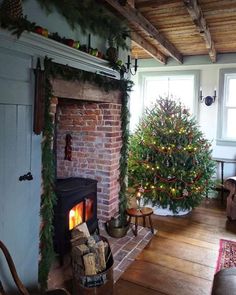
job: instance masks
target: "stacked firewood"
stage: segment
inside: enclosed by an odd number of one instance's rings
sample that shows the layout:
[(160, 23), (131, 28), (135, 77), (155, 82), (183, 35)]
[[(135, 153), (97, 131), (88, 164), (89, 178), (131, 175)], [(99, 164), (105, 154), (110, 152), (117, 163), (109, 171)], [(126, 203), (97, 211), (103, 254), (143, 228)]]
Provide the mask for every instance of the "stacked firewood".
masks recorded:
[(99, 274), (106, 269), (106, 264), (108, 260), (108, 243), (96, 235), (90, 235), (88, 229), (87, 231), (86, 224), (82, 226), (83, 227), (79, 226), (73, 229), (71, 233), (72, 237), (71, 241), (72, 249), (72, 264), (73, 270), (76, 275), (86, 276)]

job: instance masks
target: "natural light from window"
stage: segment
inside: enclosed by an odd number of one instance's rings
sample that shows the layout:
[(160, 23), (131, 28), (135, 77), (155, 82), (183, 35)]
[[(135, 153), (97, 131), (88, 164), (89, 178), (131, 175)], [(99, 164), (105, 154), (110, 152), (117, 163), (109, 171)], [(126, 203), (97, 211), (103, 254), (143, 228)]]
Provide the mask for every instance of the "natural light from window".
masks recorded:
[(236, 138), (236, 127), (235, 129), (236, 123), (236, 74), (226, 74), (225, 77), (224, 99), (225, 103), (224, 102), (223, 120), (223, 138), (235, 140)]
[(173, 99), (179, 102), (189, 109), (192, 114), (194, 109), (194, 75), (189, 75), (187, 76), (166, 76), (147, 78), (146, 80), (144, 102), (144, 107), (151, 107), (160, 96), (164, 98), (168, 97)]
[[(131, 132), (134, 131), (143, 113), (146, 108), (151, 108), (159, 98), (169, 98), (181, 103), (185, 107), (189, 110), (191, 114), (196, 115), (195, 103), (196, 79), (196, 74), (191, 73), (185, 74), (187, 73), (182, 74), (158, 73), (157, 74), (145, 75), (142, 80), (141, 91), (137, 94), (131, 96), (131, 100), (130, 107), (131, 113), (130, 128)], [(137, 97), (141, 97), (140, 98), (141, 105), (137, 103)], [(133, 91), (137, 93), (138, 90)], [(138, 88), (136, 85), (136, 90)]]

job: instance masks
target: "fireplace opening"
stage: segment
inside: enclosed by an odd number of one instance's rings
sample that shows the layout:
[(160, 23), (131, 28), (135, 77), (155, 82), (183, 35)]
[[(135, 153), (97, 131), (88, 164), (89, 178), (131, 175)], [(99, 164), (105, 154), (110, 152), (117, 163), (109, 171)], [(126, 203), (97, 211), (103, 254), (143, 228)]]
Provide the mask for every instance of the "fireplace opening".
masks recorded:
[(76, 226), (82, 223), (83, 221), (83, 202), (80, 202), (80, 203), (74, 206), (69, 212), (69, 230), (71, 230)]
[(54, 209), (54, 227), (55, 231), (54, 240), (54, 246), (55, 250), (59, 255), (61, 263), (63, 263), (63, 257), (70, 248), (71, 230), (76, 226), (84, 222), (86, 222), (90, 233), (94, 233), (98, 229), (97, 208), (97, 181), (92, 179), (73, 177), (69, 178), (63, 179), (58, 179), (55, 184), (55, 190), (57, 198), (57, 203)]
[(94, 213), (94, 202), (93, 198), (83, 198), (85, 199), (81, 202), (75, 205), (69, 212), (69, 230), (71, 230), (78, 225), (86, 221), (86, 222), (93, 218)]

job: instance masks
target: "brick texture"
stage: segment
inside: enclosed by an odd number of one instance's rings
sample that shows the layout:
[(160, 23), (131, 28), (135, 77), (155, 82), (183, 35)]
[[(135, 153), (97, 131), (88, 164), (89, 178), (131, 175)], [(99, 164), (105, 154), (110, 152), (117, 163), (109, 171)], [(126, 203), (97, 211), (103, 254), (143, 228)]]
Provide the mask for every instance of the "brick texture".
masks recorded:
[[(120, 119), (121, 111), (121, 105), (119, 92), (114, 92), (117, 95), (116, 102), (94, 102), (78, 100), (59, 99), (57, 106), (56, 142), (57, 156), (57, 178), (80, 177), (95, 179), (98, 181), (98, 217), (101, 221), (105, 221), (111, 218), (118, 211), (119, 175), (119, 170), (120, 150), (122, 145), (121, 132), (121, 123)], [(65, 154), (66, 134), (72, 135), (72, 161), (65, 160)], [(56, 108), (53, 105), (53, 110)]]

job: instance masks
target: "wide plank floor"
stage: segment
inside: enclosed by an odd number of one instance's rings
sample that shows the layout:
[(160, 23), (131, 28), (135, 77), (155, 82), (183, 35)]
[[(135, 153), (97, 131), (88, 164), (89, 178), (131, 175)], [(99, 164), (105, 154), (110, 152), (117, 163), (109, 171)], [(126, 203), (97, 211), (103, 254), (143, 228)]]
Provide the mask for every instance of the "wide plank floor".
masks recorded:
[(205, 199), (199, 207), (195, 208), (192, 212), (185, 216), (177, 217), (166, 217), (154, 215), (153, 220), (154, 226), (158, 231), (143, 251), (129, 267), (121, 277), (114, 287), (116, 295), (124, 295), (128, 294), (143, 295), (157, 295), (161, 294), (170, 295), (207, 295), (211, 294), (211, 289), (217, 261), (219, 246), (219, 242), (220, 238), (236, 240), (236, 222), (228, 222), (226, 218), (225, 207), (218, 199)]

